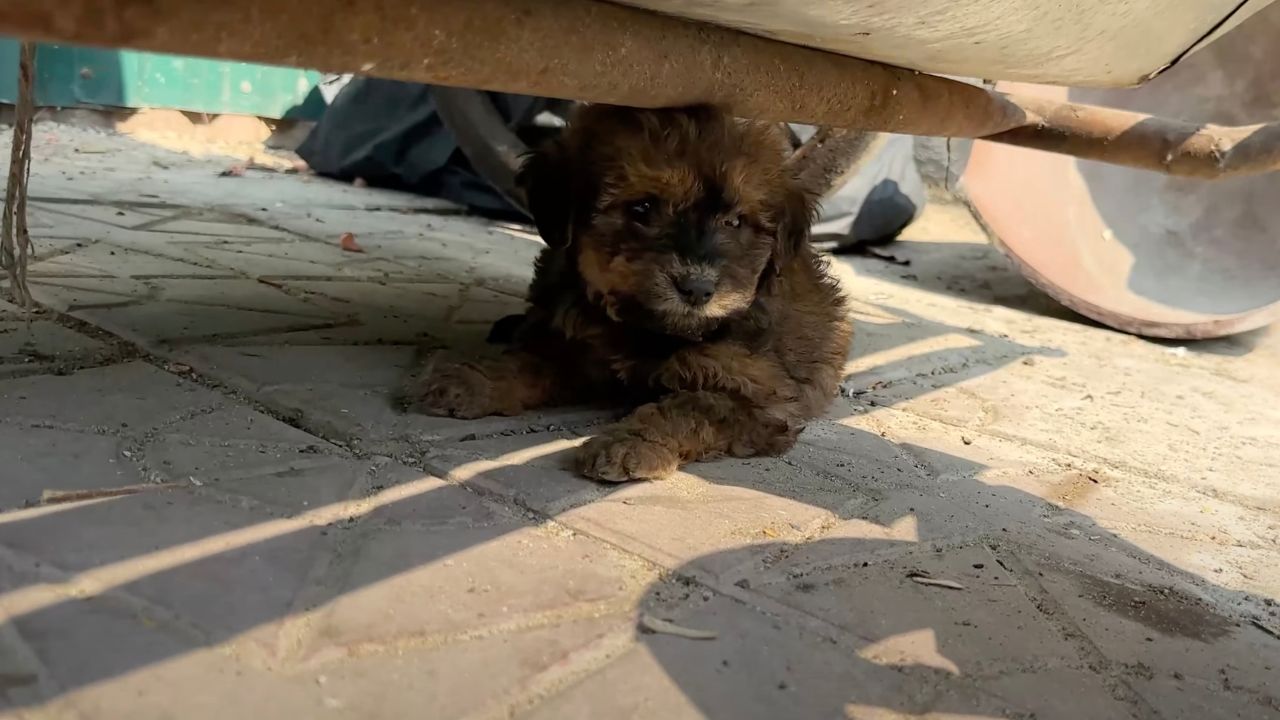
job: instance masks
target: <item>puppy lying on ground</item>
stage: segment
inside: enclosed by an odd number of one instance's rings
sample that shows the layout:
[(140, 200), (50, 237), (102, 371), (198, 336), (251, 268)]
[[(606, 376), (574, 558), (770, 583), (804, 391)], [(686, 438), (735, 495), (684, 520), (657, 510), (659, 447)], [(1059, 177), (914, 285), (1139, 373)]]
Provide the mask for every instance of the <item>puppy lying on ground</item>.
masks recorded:
[(468, 419), (493, 414), (511, 415), (542, 406), (609, 399), (639, 407), (580, 448), (576, 465), (588, 477), (609, 481), (663, 478), (683, 463), (725, 455), (781, 454), (790, 448), (807, 421), (822, 413), (837, 391), (851, 336), (844, 299), (807, 242), (814, 203), (783, 165), (788, 147), (776, 127), (735, 120), (710, 107), (646, 110), (594, 105), (581, 108), (563, 135), (530, 155), (518, 177), (546, 248), (538, 259), (528, 298), (529, 309), (514, 329), (511, 351), (494, 359), (464, 359), (434, 354), (411, 376), (402, 396), (409, 410)]

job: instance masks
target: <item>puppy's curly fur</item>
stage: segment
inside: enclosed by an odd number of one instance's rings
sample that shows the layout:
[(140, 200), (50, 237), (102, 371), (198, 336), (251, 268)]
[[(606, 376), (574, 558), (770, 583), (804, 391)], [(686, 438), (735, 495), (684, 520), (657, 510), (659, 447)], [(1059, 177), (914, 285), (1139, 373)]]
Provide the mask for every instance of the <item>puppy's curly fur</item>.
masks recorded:
[(470, 418), (606, 397), (639, 406), (628, 416), (585, 444), (576, 458), (581, 473), (606, 482), (662, 478), (682, 463), (724, 455), (780, 454), (790, 448), (806, 422), (824, 411), (836, 392), (851, 338), (845, 300), (807, 240), (815, 204), (784, 166), (786, 143), (776, 127), (736, 120), (710, 106), (649, 110), (594, 105), (581, 109), (561, 136), (528, 157), (519, 177), (546, 248), (537, 262), (526, 314), (514, 330), (512, 349), (494, 359), (463, 359), (437, 354), (418, 369), (404, 390), (408, 407), (430, 414)]

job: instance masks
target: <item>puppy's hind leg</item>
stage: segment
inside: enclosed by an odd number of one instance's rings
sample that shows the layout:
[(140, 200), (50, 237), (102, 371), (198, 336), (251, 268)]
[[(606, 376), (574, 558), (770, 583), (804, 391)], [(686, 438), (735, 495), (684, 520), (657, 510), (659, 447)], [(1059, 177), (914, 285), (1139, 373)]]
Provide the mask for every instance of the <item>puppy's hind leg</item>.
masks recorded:
[(740, 457), (781, 454), (793, 445), (800, 428), (768, 410), (731, 394), (711, 391), (686, 391), (672, 394), (657, 402), (644, 405), (582, 446), (577, 456), (577, 469), (587, 477), (608, 482), (661, 479), (675, 472), (681, 464), (728, 454)]

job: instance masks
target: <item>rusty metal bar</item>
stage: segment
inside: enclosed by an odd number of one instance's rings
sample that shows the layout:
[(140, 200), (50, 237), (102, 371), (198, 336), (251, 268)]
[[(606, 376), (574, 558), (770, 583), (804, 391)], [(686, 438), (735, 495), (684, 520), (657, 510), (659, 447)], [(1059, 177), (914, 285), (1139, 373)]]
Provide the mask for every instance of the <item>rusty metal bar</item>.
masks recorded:
[(1058, 102), (1029, 97), (1005, 96), (1025, 110), (1030, 120), (1023, 126), (989, 136), (983, 139), (1178, 176), (1209, 179), (1264, 173), (1280, 170), (1280, 122), (1245, 126), (1198, 125), (1115, 109)]
[(738, 115), (766, 120), (933, 135), (979, 136), (1019, 127), (1025, 118), (1019, 108), (979, 88), (934, 76), (796, 46), (597, 0), (221, 0), (212, 3), (187, 0), (5, 0), (0, 3), (0, 33), (24, 38), (205, 56), (365, 74), (446, 85), (624, 105), (655, 107), (715, 101)]
[(367, 0), (226, 0), (214, 3), (174, 0), (5, 0), (0, 5), (0, 33), (34, 39), (129, 48), (352, 72), (445, 85), (647, 107), (713, 102), (740, 116), (871, 131), (987, 139), (1184, 176), (1212, 178), (1280, 170), (1280, 124), (1230, 128), (1194, 125), (1115, 110), (1010, 97), (948, 79), (792, 45), (597, 0)]

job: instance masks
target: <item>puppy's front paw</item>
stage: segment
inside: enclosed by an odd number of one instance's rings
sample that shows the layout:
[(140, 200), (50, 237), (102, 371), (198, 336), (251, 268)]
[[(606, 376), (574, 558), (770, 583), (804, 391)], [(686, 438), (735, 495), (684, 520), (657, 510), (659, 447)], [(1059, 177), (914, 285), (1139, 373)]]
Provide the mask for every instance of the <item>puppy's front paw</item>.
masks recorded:
[(480, 364), (439, 357), (431, 362), (406, 383), (401, 393), (401, 402), (405, 410), (436, 416), (472, 419), (495, 414), (506, 414), (493, 382)]
[(609, 431), (590, 440), (579, 449), (576, 460), (578, 472), (590, 478), (608, 482), (619, 482), (662, 479), (674, 473), (678, 467), (679, 460), (675, 453), (660, 445), (623, 431)]

